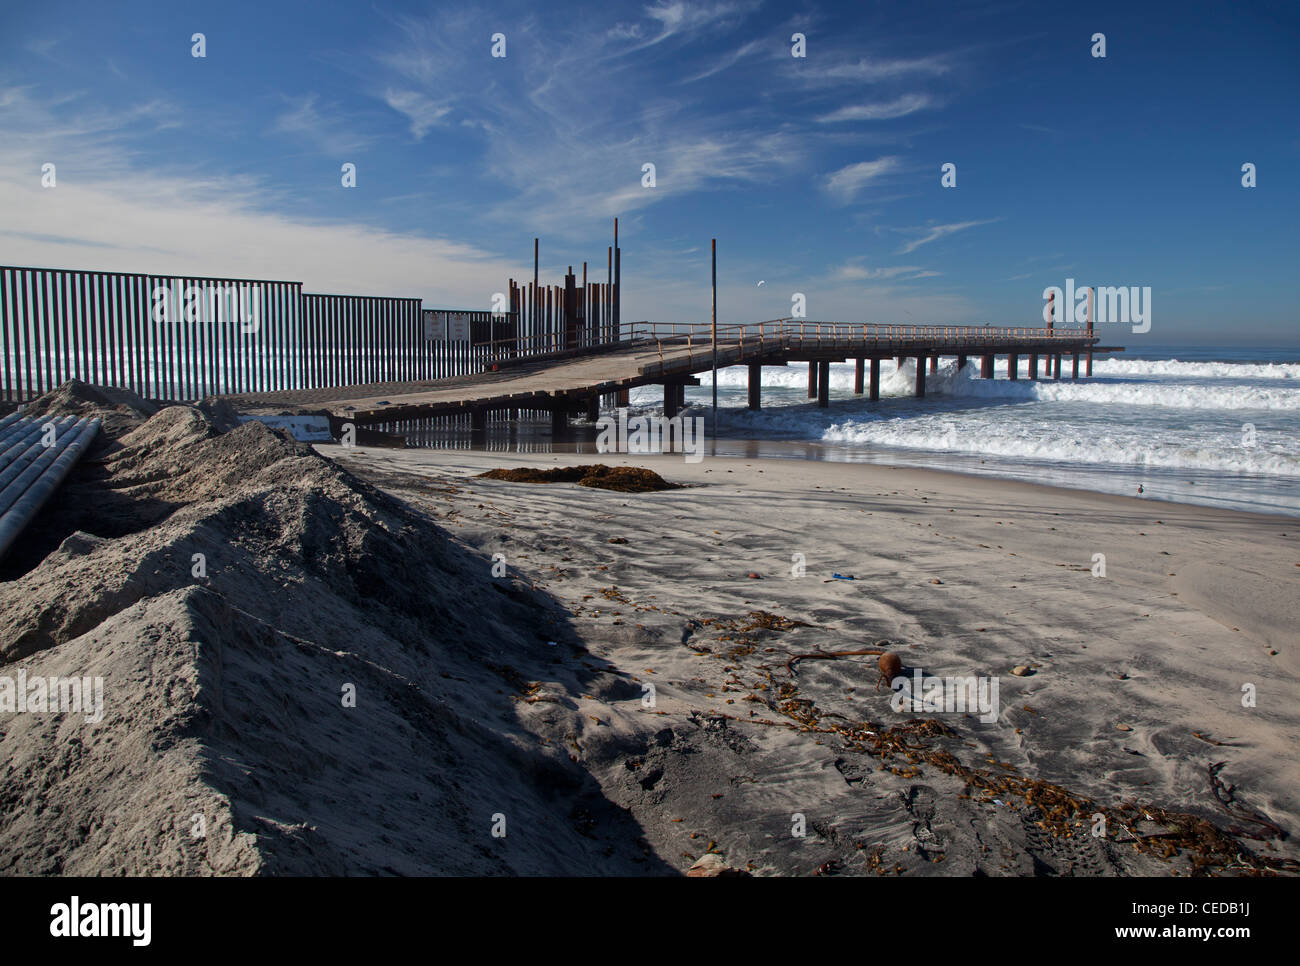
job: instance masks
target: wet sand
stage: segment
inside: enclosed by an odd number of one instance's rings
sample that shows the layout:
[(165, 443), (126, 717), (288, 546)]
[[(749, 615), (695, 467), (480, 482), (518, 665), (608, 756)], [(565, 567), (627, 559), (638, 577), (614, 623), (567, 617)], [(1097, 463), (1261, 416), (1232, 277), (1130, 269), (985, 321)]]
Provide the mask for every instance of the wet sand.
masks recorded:
[[(579, 697), (580, 714), (555, 716), (552, 705), (521, 704), (524, 727), (553, 740), (572, 740), (611, 798), (633, 810), (662, 855), (687, 867), (703, 850), (694, 830), (735, 862), (775, 871), (810, 872), (828, 860), (866, 869), (840, 854), (879, 855), (879, 867), (919, 871), (918, 849), (932, 860), (932, 874), (1161, 871), (1144, 856), (1076, 834), (1038, 845), (1034, 806), (970, 786), (969, 775), (863, 752), (853, 726), (879, 733), (918, 716), (893, 711), (870, 655), (786, 664), (790, 654), (867, 649), (881, 641), (926, 675), (997, 677), (1001, 710), (991, 724), (970, 713), (925, 714), (960, 733), (964, 769), (994, 761), (1003, 772), (1059, 785), (1102, 806), (1134, 801), (1198, 815), (1222, 825), (1259, 833), (1261, 818), (1294, 830), (1300, 815), (1300, 710), (1295, 630), (1300, 611), (1300, 526), (1292, 520), (915, 469), (792, 460), (707, 459), (692, 465), (679, 456), (598, 457), (612, 465), (643, 465), (689, 488), (645, 495), (471, 478), (486, 469), (593, 462), (593, 456), (321, 447), (317, 450), (411, 502), (485, 555), (502, 554), (512, 574), (561, 601), (585, 645), (639, 685), (655, 684), (657, 708), (648, 711), (638, 698)], [(736, 745), (700, 774), (697, 762), (712, 758), (683, 750), (711, 727)], [(787, 631), (744, 627), (756, 610), (800, 623)], [(1237, 789), (1228, 810), (1215, 799), (1211, 767), (1221, 762), (1218, 778)], [(1256, 843), (1262, 856), (1297, 857), (1292, 842)], [(797, 812), (823, 830), (797, 840), (788, 827)], [(429, 481), (455, 485), (455, 495), (426, 496)], [(649, 766), (663, 774), (647, 787), (636, 775)], [(1255, 708), (1243, 707), (1243, 688), (1256, 694)], [(826, 731), (798, 729), (812, 716)], [(672, 821), (675, 807), (697, 826)]]

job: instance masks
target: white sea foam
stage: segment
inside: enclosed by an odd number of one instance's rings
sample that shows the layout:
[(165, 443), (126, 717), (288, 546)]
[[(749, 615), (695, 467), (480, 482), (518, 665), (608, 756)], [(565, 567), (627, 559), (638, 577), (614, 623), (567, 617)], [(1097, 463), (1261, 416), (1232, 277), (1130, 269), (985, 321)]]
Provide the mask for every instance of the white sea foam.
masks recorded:
[(1154, 435), (1142, 425), (1112, 426), (1088, 432), (1085, 425), (1019, 421), (999, 427), (986, 419), (971, 419), (963, 413), (963, 418), (892, 419), (869, 421), (843, 421), (827, 427), (819, 437), (824, 441), (872, 447), (891, 447), (939, 453), (1080, 464), (1218, 471), (1273, 476), (1300, 477), (1300, 461), (1294, 452), (1277, 445), (1242, 446), (1240, 433), (1201, 434), (1173, 433)]
[[(1022, 358), (1019, 380), (1008, 380), (1005, 360), (998, 360), (994, 380), (980, 379), (975, 361), (959, 372), (954, 362), (945, 362), (937, 374), (927, 374), (926, 395), (1027, 402), (1039, 401), (1092, 403), (1119, 406), (1153, 406), (1179, 409), (1300, 411), (1300, 387), (1239, 384), (1159, 378), (1121, 378), (1095, 364), (1093, 379), (1069, 379), (1070, 366), (1063, 359), (1063, 379), (1028, 380), (1026, 364)], [(1257, 377), (1271, 380), (1286, 379), (1275, 371), (1290, 368), (1300, 371), (1300, 366), (1179, 363), (1197, 371), (1213, 372), (1216, 380), (1244, 380), (1246, 369), (1274, 373)], [(881, 394), (886, 397), (913, 395), (915, 380), (915, 362), (909, 359), (900, 370), (893, 362), (882, 363)], [(807, 388), (805, 367), (765, 368), (762, 379), (765, 388)], [(830, 387), (833, 392), (852, 392), (855, 366), (838, 362), (830, 367)], [(741, 366), (719, 370), (718, 389), (747, 387), (748, 371)], [(1167, 369), (1167, 362), (1135, 363)], [(1185, 376), (1200, 380), (1212, 377), (1189, 374)], [(704, 373), (701, 382), (709, 386), (709, 373)]]
[(1174, 360), (1143, 360), (1114, 358), (1094, 360), (1094, 375), (1143, 376), (1171, 376), (1185, 378), (1260, 379), (1300, 379), (1300, 363), (1243, 363), (1221, 362), (1189, 362)]
[[(1241, 504), (1295, 507), (1295, 485), (1300, 476), (1300, 386), (1287, 384), (1300, 376), (1300, 363), (1183, 362), (1174, 360), (1095, 359), (1093, 379), (1070, 380), (1070, 359), (1063, 359), (1064, 380), (1027, 380), (1027, 360), (1022, 356), (1019, 380), (1008, 380), (1005, 358), (999, 359), (993, 380), (978, 378), (979, 360), (975, 356), (961, 372), (947, 359), (936, 374), (927, 374), (925, 400), (914, 400), (915, 361), (883, 361), (879, 404), (853, 395), (854, 363), (837, 363), (830, 366), (831, 407), (822, 410), (806, 398), (806, 365), (764, 369), (764, 408), (757, 413), (746, 409), (747, 369), (739, 366), (719, 371), (719, 432), (725, 436), (816, 441), (876, 460), (891, 452), (912, 461), (962, 461), (979, 469), (1059, 482), (1081, 474), (1109, 473), (1128, 481), (1133, 474), (1164, 474), (1202, 496), (1214, 485)], [(634, 392), (633, 402), (657, 408), (662, 398), (657, 386)], [(710, 401), (709, 374), (704, 373), (701, 388), (687, 393), (695, 404)]]

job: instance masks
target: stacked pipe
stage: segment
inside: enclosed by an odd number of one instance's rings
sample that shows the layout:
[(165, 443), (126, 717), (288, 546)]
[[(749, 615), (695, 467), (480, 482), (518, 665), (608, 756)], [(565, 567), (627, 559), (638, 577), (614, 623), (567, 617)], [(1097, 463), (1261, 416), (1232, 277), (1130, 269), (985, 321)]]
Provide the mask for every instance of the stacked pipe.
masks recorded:
[(7, 552), (19, 535), (34, 518), (93, 440), (101, 425), (100, 419), (70, 417), (43, 421), (10, 417), (0, 421), (0, 559)]

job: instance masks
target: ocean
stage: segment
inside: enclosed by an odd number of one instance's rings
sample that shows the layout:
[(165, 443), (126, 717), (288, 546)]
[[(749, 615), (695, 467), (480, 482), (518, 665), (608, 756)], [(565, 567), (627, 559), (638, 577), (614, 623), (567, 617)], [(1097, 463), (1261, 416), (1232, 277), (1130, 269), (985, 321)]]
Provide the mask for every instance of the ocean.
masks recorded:
[[(1063, 360), (1064, 380), (1025, 380), (1010, 381), (1001, 359), (994, 380), (977, 379), (978, 359), (959, 373), (953, 360), (945, 360), (937, 375), (928, 375), (926, 399), (912, 399), (915, 361), (908, 360), (900, 371), (890, 360), (882, 363), (880, 402), (852, 395), (853, 363), (831, 365), (829, 409), (822, 409), (806, 398), (807, 372), (804, 364), (764, 369), (763, 410), (754, 413), (746, 408), (747, 370), (740, 366), (719, 371), (717, 445), (719, 455), (784, 457), (920, 466), (1134, 496), (1154, 499), (1300, 516), (1300, 349), (1150, 349), (1094, 360), (1094, 377), (1069, 380), (1069, 358)], [(687, 388), (688, 415), (704, 415), (706, 432), (713, 435), (710, 374), (704, 373), (701, 387)], [(661, 412), (662, 390), (656, 386), (632, 391), (632, 414)]]

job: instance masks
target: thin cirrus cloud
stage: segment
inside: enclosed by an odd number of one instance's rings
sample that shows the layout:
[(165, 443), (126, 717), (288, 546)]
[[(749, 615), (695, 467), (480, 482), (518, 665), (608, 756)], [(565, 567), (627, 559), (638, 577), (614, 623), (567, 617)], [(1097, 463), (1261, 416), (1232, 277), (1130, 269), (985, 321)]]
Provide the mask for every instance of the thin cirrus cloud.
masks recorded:
[(933, 100), (929, 95), (916, 93), (903, 95), (891, 101), (843, 106), (816, 119), (822, 123), (829, 123), (893, 119), (903, 117), (931, 107)]
[(920, 233), (918, 237), (907, 243), (898, 250), (898, 254), (908, 254), (925, 245), (973, 227), (991, 223), (997, 219), (990, 219), (904, 229), (893, 229), (905, 233)]
[(702, 71), (690, 77), (683, 79), (680, 83), (691, 83), (714, 76), (734, 66), (742, 60), (751, 56), (769, 46), (768, 44), (762, 41), (750, 41), (742, 46), (726, 57), (719, 59), (716, 63)]
[(329, 110), (322, 111), (318, 106), (319, 98), (314, 93), (297, 98), (286, 98), (291, 104), (290, 108), (276, 117), (271, 128), (272, 132), (298, 139), (327, 154), (336, 155), (363, 150), (372, 143), (373, 138), (350, 130), (344, 124), (341, 117)]
[(677, 35), (717, 26), (727, 26), (735, 23), (757, 8), (760, 4), (751, 2), (721, 2), (713, 4), (686, 3), (682, 0), (673, 0), (673, 2), (661, 2), (645, 8), (645, 16), (660, 23), (660, 30), (657, 35), (639, 44), (636, 49), (657, 45)]
[(852, 202), (862, 190), (870, 184), (899, 167), (899, 159), (895, 157), (883, 157), (874, 161), (860, 162), (843, 167), (829, 175), (826, 179), (825, 186), (828, 193), (842, 203)]
[(451, 112), (450, 105), (436, 102), (430, 98), (418, 92), (409, 90), (394, 90), (390, 88), (384, 93), (384, 101), (391, 108), (407, 118), (412, 136), (418, 141), (422, 140), (431, 129), (440, 124), (445, 116)]
[(840, 60), (831, 55), (812, 64), (798, 66), (797, 75), (805, 86), (828, 87), (896, 80), (906, 77), (941, 76), (955, 69), (951, 59), (942, 55), (936, 55), (914, 58), (860, 58), (856, 61)]
[(844, 280), (891, 280), (896, 279), (905, 280), (937, 276), (941, 273), (915, 265), (871, 267), (854, 262), (841, 266), (834, 276)]

